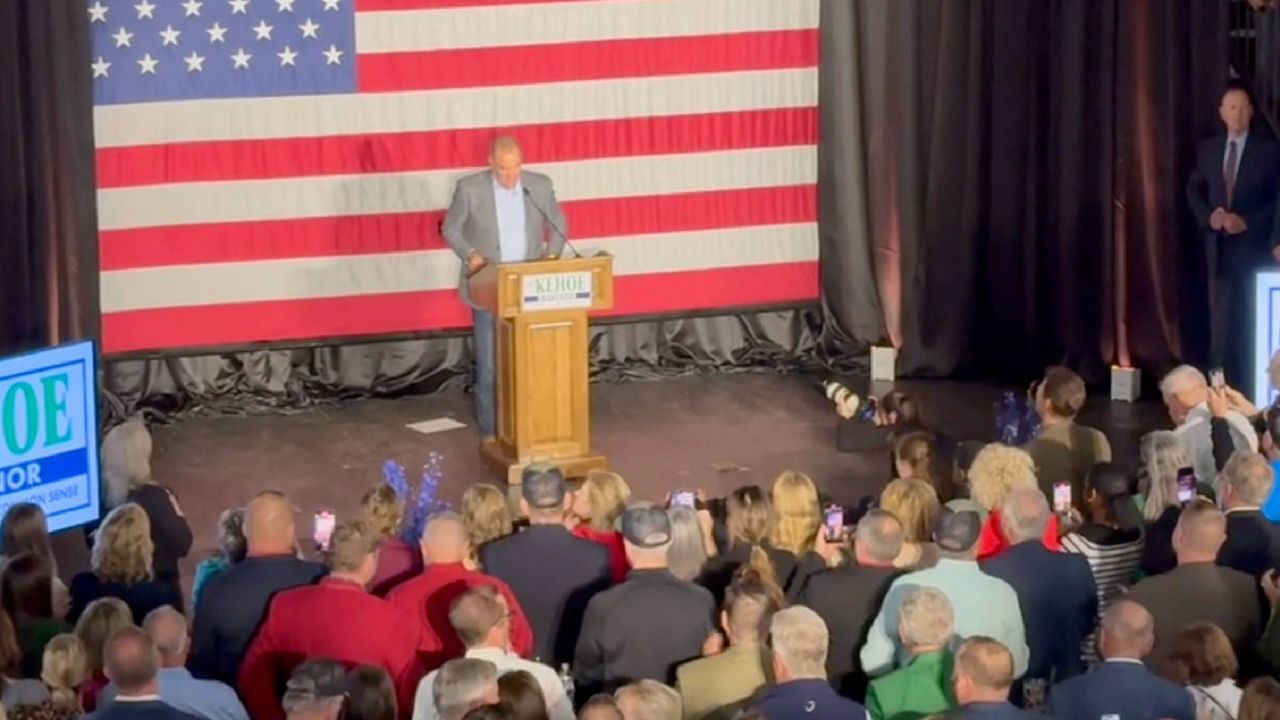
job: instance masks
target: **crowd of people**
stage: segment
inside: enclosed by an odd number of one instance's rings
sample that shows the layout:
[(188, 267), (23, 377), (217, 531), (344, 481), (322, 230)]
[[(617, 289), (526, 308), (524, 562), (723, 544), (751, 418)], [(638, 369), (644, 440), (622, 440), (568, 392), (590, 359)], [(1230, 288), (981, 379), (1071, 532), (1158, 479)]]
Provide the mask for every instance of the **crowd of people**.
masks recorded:
[(1280, 718), (1280, 538), (1273, 462), (1280, 462), (1280, 412), (1260, 411), (1230, 388), (1212, 388), (1200, 372), (1185, 366), (1167, 375), (1161, 389), (1175, 429), (1144, 436), (1135, 472), (1113, 463), (1106, 435), (1075, 422), (1085, 400), (1085, 384), (1070, 370), (1051, 368), (1032, 396), (1043, 429), (1025, 448), (994, 444), (944, 457), (915, 411), (881, 418), (894, 474), (877, 496), (843, 510), (844, 528), (829, 522), (829, 506), (810, 477), (787, 471), (766, 488), (746, 485), (719, 499), (639, 501), (621, 476), (601, 470), (571, 481), (551, 464), (526, 468), (514, 507), (500, 488), (481, 484), (468, 489), (455, 511), (433, 513), (415, 544), (404, 540), (405, 502), (383, 484), (364, 493), (359, 515), (336, 525), (321, 564), (300, 553), (294, 506), (284, 494), (265, 490), (218, 518), (219, 553), (200, 562), (186, 597), (177, 569), (193, 538), (176, 496), (150, 478), (150, 439), (140, 422), (110, 432), (102, 450), (110, 511), (92, 536), (91, 568), (62, 583), (41, 508), (15, 504), (0, 521), (0, 709), (13, 718), (200, 718), (216, 720), (630, 720), (1020, 718), (1042, 713), (1066, 720), (1258, 720)]

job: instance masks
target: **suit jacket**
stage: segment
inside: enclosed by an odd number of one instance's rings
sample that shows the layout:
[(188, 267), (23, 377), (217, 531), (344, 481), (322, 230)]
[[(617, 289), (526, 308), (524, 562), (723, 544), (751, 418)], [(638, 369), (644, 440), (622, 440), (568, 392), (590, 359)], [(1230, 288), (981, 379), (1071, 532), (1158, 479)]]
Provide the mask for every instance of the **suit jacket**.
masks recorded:
[(254, 720), (281, 720), (284, 716), (281, 705), (282, 690), (294, 668), (307, 658), (329, 658), (350, 666), (366, 664), (382, 667), (394, 682), (401, 718), (407, 718), (412, 710), (416, 687), (423, 674), (417, 655), (419, 641), (416, 622), (385, 600), (372, 595), (353, 582), (328, 576), (317, 584), (283, 591), (272, 600), (265, 622), (250, 647), (240, 669), (238, 686), (248, 712)]
[(93, 713), (92, 717), (96, 720), (206, 720), (199, 716), (184, 712), (159, 700), (147, 700), (143, 701), (125, 701), (115, 702)]
[(1259, 578), (1267, 571), (1280, 566), (1280, 526), (1266, 519), (1258, 509), (1246, 510), (1227, 511), (1227, 538), (1219, 552), (1217, 563)]
[(1094, 627), (1098, 609), (1096, 585), (1088, 561), (1080, 555), (1049, 551), (1039, 541), (1021, 542), (981, 564), (983, 571), (1008, 583), (1016, 592), (1022, 614), (1030, 656), (1026, 677), (1059, 680), (1081, 674), (1085, 669), (1081, 656), (1081, 645)]
[[(1280, 150), (1275, 139), (1264, 135), (1260, 128), (1256, 127), (1249, 132), (1238, 166), (1232, 202), (1227, 203), (1224, 173), (1227, 135), (1221, 134), (1203, 141), (1198, 151), (1195, 166), (1187, 181), (1186, 197), (1198, 224), (1210, 246), (1211, 257), (1217, 257), (1218, 274), (1248, 270), (1267, 258), (1273, 245), (1272, 234), (1280, 181), (1277, 169), (1280, 164)], [(1219, 206), (1242, 216), (1248, 229), (1238, 237), (1212, 231), (1209, 224), (1212, 213)]]
[(912, 720), (936, 713), (943, 713), (955, 706), (952, 681), (953, 658), (950, 650), (944, 649), (913, 657), (906, 666), (871, 682), (866, 699), (866, 707), (873, 720)]
[(861, 666), (858, 652), (866, 640), (868, 631), (882, 603), (889, 586), (899, 574), (895, 569), (852, 565), (811, 575), (795, 601), (814, 610), (827, 624), (829, 635), (829, 649), (826, 663), (828, 679), (842, 696), (860, 700), (866, 691), (868, 679)]
[(760, 644), (740, 644), (731, 646), (719, 655), (689, 661), (679, 666), (676, 673), (676, 686), (682, 697), (685, 720), (696, 720), (703, 717), (728, 718), (761, 688), (772, 682), (772, 665), (768, 649)]
[(1255, 649), (1262, 628), (1254, 578), (1238, 571), (1208, 563), (1182, 564), (1166, 574), (1146, 578), (1135, 585), (1125, 598), (1142, 604), (1152, 614), (1155, 624), (1155, 642), (1152, 652), (1144, 659), (1148, 667), (1165, 677), (1175, 679), (1172, 660), (1174, 640), (1181, 629), (1194, 622), (1205, 621), (1215, 623), (1231, 641), (1242, 668), (1257, 667), (1257, 657)]
[[(464, 302), (474, 306), (470, 298), (465, 260), (472, 249), (491, 262), (497, 262), (500, 256), (499, 225), (493, 191), (494, 177), (489, 169), (463, 177), (459, 180), (441, 228), (442, 235), (454, 251), (463, 261), (459, 284), (459, 293)], [(561, 253), (568, 230), (567, 221), (556, 199), (552, 182), (546, 175), (526, 170), (521, 170), (521, 185), (528, 191), (524, 199), (527, 242), (525, 260), (535, 260), (546, 254), (557, 256)]]
[(610, 584), (610, 559), (608, 549), (601, 544), (575, 537), (561, 525), (534, 525), (518, 533), (491, 542), (481, 547), (481, 561), (485, 572), (505, 582), (515, 595), (526, 614), (534, 634), (533, 659), (558, 664), (572, 661), (583, 616), (592, 596)]
[(1025, 711), (1007, 702), (976, 702), (965, 705), (947, 715), (961, 720), (1043, 720), (1044, 716)]
[(1195, 708), (1193, 698), (1187, 689), (1152, 674), (1139, 661), (1106, 661), (1087, 674), (1070, 679), (1053, 687), (1049, 695), (1049, 714), (1057, 720), (1097, 720), (1104, 717), (1112, 717), (1121, 720), (1195, 720)]

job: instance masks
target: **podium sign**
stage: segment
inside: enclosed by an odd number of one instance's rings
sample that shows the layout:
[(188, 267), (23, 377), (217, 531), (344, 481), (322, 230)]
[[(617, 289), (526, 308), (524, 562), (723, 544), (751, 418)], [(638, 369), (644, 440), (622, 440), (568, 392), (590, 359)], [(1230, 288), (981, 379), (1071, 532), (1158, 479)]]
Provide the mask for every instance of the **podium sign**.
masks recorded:
[(522, 468), (535, 460), (556, 463), (571, 477), (581, 476), (591, 469), (608, 467), (606, 459), (590, 450), (588, 312), (612, 307), (612, 257), (604, 256), (495, 265), (484, 268), (469, 280), (472, 299), (495, 316), (495, 339), (497, 438), (482, 445), (481, 452), (486, 464), (503, 473), (511, 484), (518, 483)]
[(1255, 301), (1253, 351), (1253, 402), (1260, 408), (1265, 408), (1272, 403), (1276, 395), (1276, 389), (1272, 388), (1268, 372), (1271, 358), (1276, 351), (1280, 349), (1280, 271), (1257, 272), (1255, 280)]

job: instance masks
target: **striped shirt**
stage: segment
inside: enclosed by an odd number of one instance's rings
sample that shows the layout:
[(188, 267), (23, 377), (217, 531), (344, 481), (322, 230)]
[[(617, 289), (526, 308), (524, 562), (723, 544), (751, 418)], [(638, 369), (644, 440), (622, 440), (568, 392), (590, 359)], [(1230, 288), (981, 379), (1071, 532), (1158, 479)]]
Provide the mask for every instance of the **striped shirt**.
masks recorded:
[[(1141, 530), (1125, 530), (1090, 524), (1061, 538), (1062, 551), (1083, 555), (1088, 562), (1097, 586), (1099, 621), (1111, 603), (1131, 585), (1139, 564), (1143, 548), (1143, 539)], [(1090, 662), (1097, 662), (1096, 631), (1085, 638), (1081, 656)]]

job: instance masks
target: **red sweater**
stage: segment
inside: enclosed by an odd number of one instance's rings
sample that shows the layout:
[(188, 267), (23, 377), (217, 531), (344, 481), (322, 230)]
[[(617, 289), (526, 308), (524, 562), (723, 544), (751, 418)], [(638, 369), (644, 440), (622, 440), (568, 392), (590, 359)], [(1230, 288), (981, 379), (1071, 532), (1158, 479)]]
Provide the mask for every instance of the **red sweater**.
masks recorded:
[(611, 574), (613, 584), (620, 584), (625, 581), (630, 568), (626, 555), (624, 541), (621, 533), (614, 531), (600, 531), (582, 523), (573, 528), (572, 534), (577, 537), (593, 541), (605, 545), (609, 551)]
[[(993, 556), (1008, 548), (1009, 544), (1002, 527), (1001, 514), (999, 508), (990, 512), (988, 519), (980, 534), (978, 559), (982, 560)], [(1061, 551), (1059, 520), (1056, 515), (1052, 515), (1041, 540), (1047, 549), (1054, 551)]]
[(426, 671), (434, 670), (450, 659), (464, 656), (465, 649), (449, 621), (449, 609), (454, 600), (471, 588), (488, 585), (496, 588), (505, 599), (510, 613), (510, 641), (513, 652), (528, 659), (533, 647), (533, 632), (524, 611), (507, 584), (500, 579), (468, 569), (461, 563), (427, 565), (421, 575), (405, 582), (393, 589), (387, 599), (396, 609), (406, 615), (416, 619), (414, 633), (420, 640), (418, 649), (422, 665)]
[(401, 718), (410, 718), (417, 684), (423, 674), (416, 655), (418, 640), (414, 623), (389, 603), (366, 592), (364, 588), (348, 580), (326, 577), (317, 584), (281, 591), (272, 600), (265, 620), (247, 653), (238, 675), (239, 690), (249, 714), (255, 720), (279, 720), (284, 718), (281, 702), (284, 687), (295, 666), (309, 658), (333, 659), (350, 666), (365, 664), (380, 666), (388, 672), (395, 683)]

